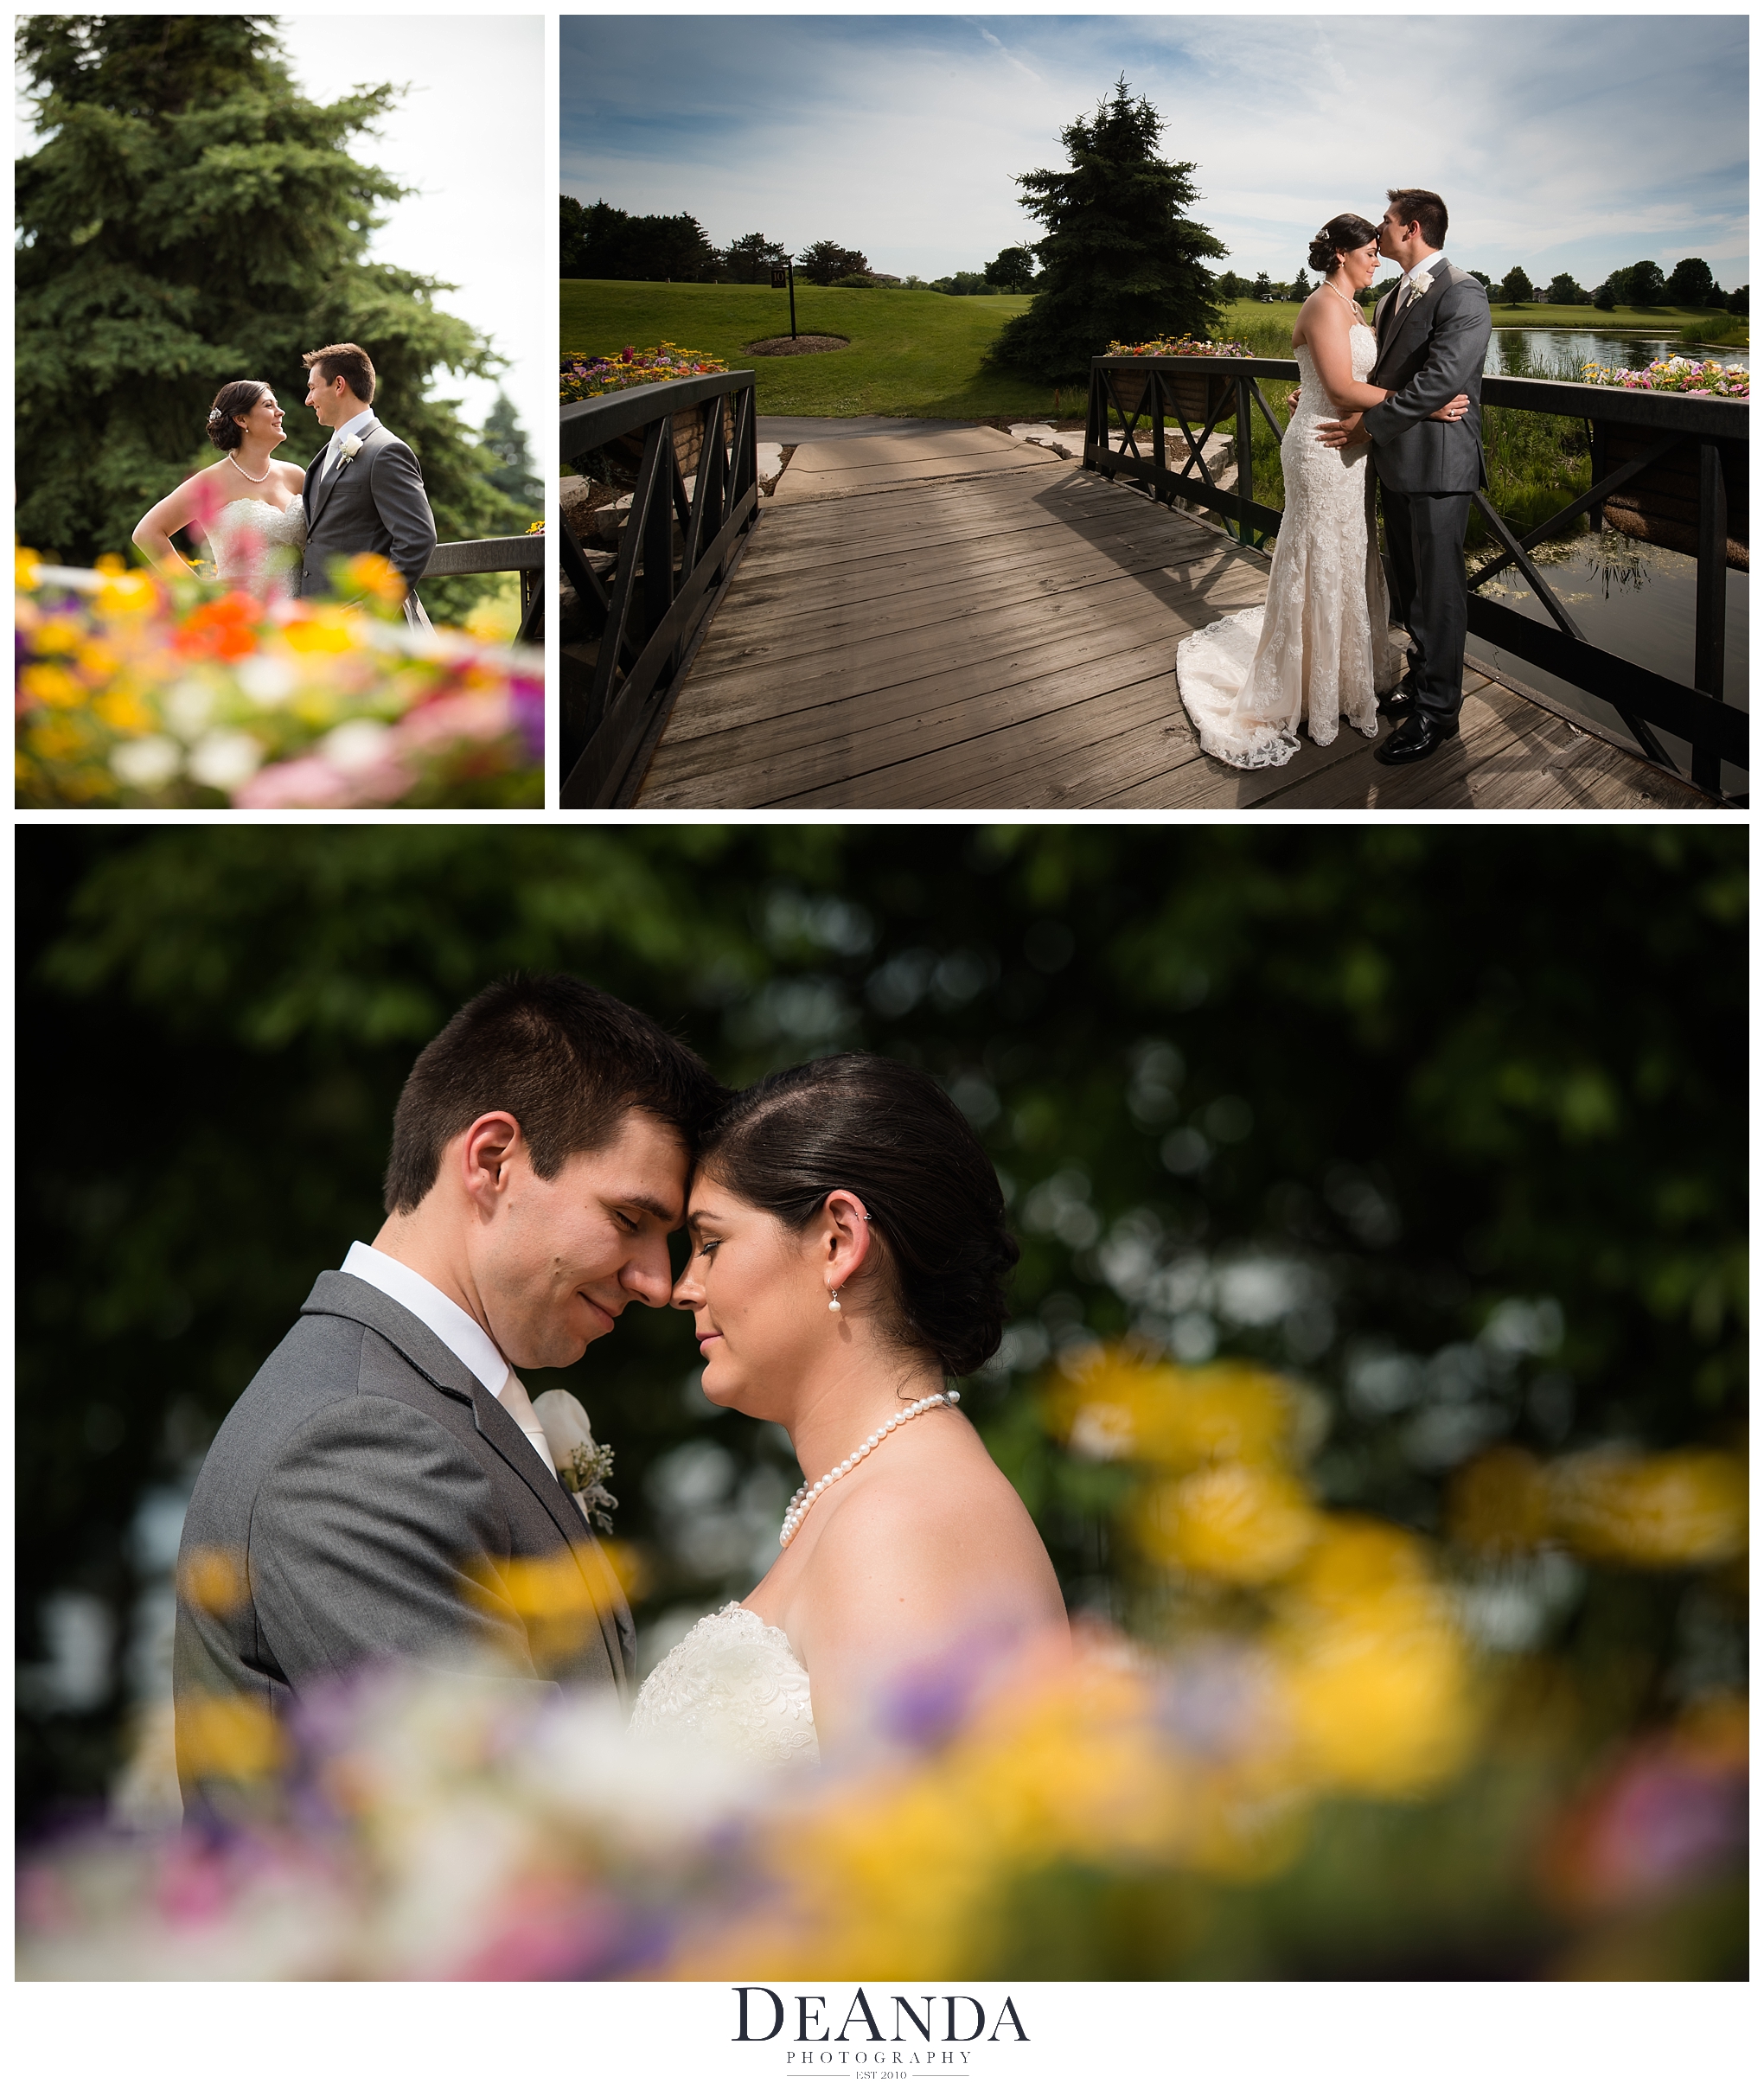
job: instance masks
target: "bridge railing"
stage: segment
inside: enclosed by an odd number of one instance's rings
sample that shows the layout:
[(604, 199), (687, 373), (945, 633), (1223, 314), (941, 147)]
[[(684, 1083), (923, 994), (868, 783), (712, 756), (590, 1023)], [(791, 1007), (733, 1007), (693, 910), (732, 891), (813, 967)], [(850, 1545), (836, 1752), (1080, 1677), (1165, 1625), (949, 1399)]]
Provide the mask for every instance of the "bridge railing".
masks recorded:
[(561, 461), (570, 465), (621, 444), (635, 468), (629, 512), (617, 533), (616, 561), (584, 550), (567, 522), (559, 530), (559, 564), (586, 623), (585, 642), (564, 632), (560, 694), (561, 804), (566, 808), (612, 807), (631, 800), (699, 638), (727, 585), (758, 513), (755, 377), (751, 370), (674, 380), (561, 407)]
[[(1653, 732), (1661, 729), (1690, 744), (1692, 783), (1719, 796), (1722, 762), (1748, 769), (1748, 716), (1724, 701), (1726, 569), (1748, 537), (1748, 411), (1746, 401), (1518, 378), (1484, 377), (1483, 406), (1581, 419), (1590, 427), (1592, 485), (1522, 536), (1516, 536), (1482, 491), (1473, 498), (1500, 550), (1469, 578), (1469, 631), (1613, 706), (1651, 762), (1678, 770)], [(1262, 380), (1298, 382), (1297, 361), (1271, 358), (1111, 356), (1093, 359), (1083, 468), (1138, 485), (1163, 504), (1182, 498), (1218, 512), (1237, 540), (1262, 547), (1279, 531), (1282, 514), (1254, 500), (1252, 415), (1257, 409), (1277, 442), (1282, 432), (1259, 387)], [(1671, 476), (1676, 470), (1681, 497), (1665, 502), (1674, 511), (1677, 538), (1697, 559), (1693, 676), (1690, 684), (1672, 680), (1594, 644), (1528, 553), (1583, 513), (1598, 527), (1614, 495)], [(1485, 597), (1480, 589), (1508, 567), (1517, 567), (1550, 620), (1544, 625)], [(1219, 487), (1202, 452), (1206, 438), (1229, 420), (1237, 426), (1236, 489)]]
[(543, 642), (543, 594), (544, 535), (535, 534), (506, 538), (489, 538), (438, 544), (423, 574), (424, 578), (468, 576), (513, 571), (519, 573), (521, 617), (516, 642), (536, 644)]

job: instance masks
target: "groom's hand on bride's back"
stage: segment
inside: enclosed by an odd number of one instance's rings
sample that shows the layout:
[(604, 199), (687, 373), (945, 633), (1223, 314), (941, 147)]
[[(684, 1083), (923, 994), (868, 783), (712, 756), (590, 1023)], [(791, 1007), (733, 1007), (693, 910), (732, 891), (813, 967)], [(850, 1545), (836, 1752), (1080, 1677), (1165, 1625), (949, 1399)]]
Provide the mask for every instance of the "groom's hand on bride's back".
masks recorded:
[(1366, 438), (1361, 431), (1361, 414), (1357, 412), (1338, 419), (1319, 421), (1315, 437), (1320, 444), (1335, 448), (1345, 447)]

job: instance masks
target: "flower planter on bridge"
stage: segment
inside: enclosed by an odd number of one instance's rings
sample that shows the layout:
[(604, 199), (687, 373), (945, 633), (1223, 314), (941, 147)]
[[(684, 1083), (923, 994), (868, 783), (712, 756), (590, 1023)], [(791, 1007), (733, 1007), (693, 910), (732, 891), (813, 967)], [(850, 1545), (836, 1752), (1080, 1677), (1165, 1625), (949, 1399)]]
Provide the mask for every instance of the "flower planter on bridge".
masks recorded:
[[(682, 477), (695, 476), (702, 452), (702, 421), (699, 412), (688, 411), (672, 415), (671, 427), (676, 460)], [(616, 481), (634, 485), (642, 457), (644, 435), (634, 432), (610, 441), (604, 451)], [(725, 444), (733, 439), (734, 420), (732, 408), (725, 405), (723, 431)]]
[[(1212, 419), (1216, 426), (1235, 422), (1237, 410), (1235, 378), (1207, 372), (1182, 369), (1173, 358), (1167, 363), (1160, 361), (1157, 373), (1161, 377), (1166, 414), (1173, 406), (1197, 431)], [(1112, 387), (1117, 404), (1125, 414), (1133, 414), (1146, 402), (1150, 386), (1150, 371), (1112, 369)]]
[[(1624, 535), (1694, 556), (1698, 553), (1699, 465), (1697, 445), (1685, 443), (1603, 501), (1605, 521)], [(1746, 443), (1718, 441), (1727, 502), (1727, 565), (1734, 570), (1748, 570), (1748, 450)], [(1652, 431), (1610, 426), (1605, 435), (1605, 468), (1614, 470), (1652, 444)]]

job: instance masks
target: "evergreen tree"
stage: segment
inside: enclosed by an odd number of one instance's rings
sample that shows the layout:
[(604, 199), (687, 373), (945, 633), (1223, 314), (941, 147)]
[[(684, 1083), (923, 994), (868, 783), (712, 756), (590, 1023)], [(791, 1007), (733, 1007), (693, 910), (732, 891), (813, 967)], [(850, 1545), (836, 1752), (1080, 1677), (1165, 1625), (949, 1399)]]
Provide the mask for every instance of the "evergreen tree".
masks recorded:
[(501, 492), (523, 507), (537, 508), (542, 504), (543, 487), (532, 468), (533, 460), (527, 437), (507, 394), (499, 388), (495, 404), (485, 420), (483, 433), (483, 446), (501, 462), (486, 474), (490, 482)]
[[(221, 383), (246, 376), (268, 382), (289, 416), (284, 460), (309, 463), (324, 436), (306, 406), (303, 351), (354, 339), (373, 357), (380, 384), (375, 406), (419, 456), (442, 541), (519, 531), (534, 516), (489, 482), (487, 455), (451, 402), (425, 396), (438, 366), (462, 374), (489, 374), (502, 359), (469, 325), (435, 307), (446, 284), (366, 258), (378, 207), (405, 192), (384, 173), (350, 157), (344, 145), (392, 105), (395, 87), (363, 87), (326, 106), (297, 93), (267, 16), (36, 16), (22, 18), (16, 41), (43, 143), (15, 167), (19, 239), (15, 264), (17, 525), (22, 540), (59, 562), (88, 562), (103, 552), (130, 554), (131, 529), (144, 511), (215, 456), (203, 437), (207, 412)], [(431, 610), (451, 619), (499, 580), (451, 580), (424, 588)]]
[(1292, 301), (1302, 304), (1312, 293), (1313, 286), (1302, 267), (1294, 278), (1289, 293)]
[(576, 278), (583, 273), (581, 264), (586, 231), (586, 211), (578, 199), (563, 195), (560, 198), (560, 233), (559, 272), (562, 278)]
[(1256, 278), (1250, 292), (1253, 299), (1258, 302), (1272, 302), (1275, 293), (1270, 277), (1263, 270)]
[(1592, 302), (1595, 308), (1603, 311), (1610, 311), (1615, 309), (1619, 302), (1617, 278), (1614, 276), (1607, 278), (1593, 294)]
[(1032, 307), (1002, 329), (991, 350), (991, 360), (1056, 381), (1087, 377), (1090, 361), (1113, 340), (1140, 341), (1161, 334), (1206, 334), (1220, 321), (1214, 282), (1203, 262), (1226, 257), (1227, 250), (1208, 230), (1185, 214), (1198, 198), (1192, 163), (1167, 163), (1154, 156), (1164, 124), (1147, 98), (1132, 100), (1123, 76), (1091, 119), (1077, 118), (1061, 133), (1071, 170), (1039, 169), (1018, 178), (1026, 211), (1041, 223), (1047, 234), (1033, 249), (1043, 265), (1042, 286)]

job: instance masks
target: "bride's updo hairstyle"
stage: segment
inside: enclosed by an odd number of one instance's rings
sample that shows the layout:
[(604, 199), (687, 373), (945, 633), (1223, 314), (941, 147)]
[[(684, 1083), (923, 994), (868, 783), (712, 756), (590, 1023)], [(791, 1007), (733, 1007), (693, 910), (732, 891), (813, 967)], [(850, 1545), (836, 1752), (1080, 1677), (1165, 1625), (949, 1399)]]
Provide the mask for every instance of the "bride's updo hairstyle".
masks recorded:
[(1332, 276), (1339, 266), (1339, 256), (1345, 252), (1356, 250), (1377, 239), (1379, 227), (1355, 214), (1344, 212), (1328, 221), (1311, 241), (1307, 257), (1310, 268)]
[(1007, 1314), (1005, 1281), (1019, 1256), (994, 1170), (966, 1118), (930, 1076), (886, 1057), (847, 1052), (775, 1073), (738, 1096), (711, 1125), (699, 1146), (698, 1169), (795, 1232), (804, 1230), (837, 1189), (855, 1194), (870, 1217), (872, 1235), (884, 1243), (885, 1326), (902, 1346), (935, 1358), (947, 1376), (971, 1375), (997, 1351)]
[(213, 444), (222, 451), (234, 450), (241, 444), (244, 432), (235, 416), (249, 414), (265, 397), (273, 398), (272, 387), (262, 381), (243, 380), (227, 384), (217, 395), (207, 419), (207, 432)]

